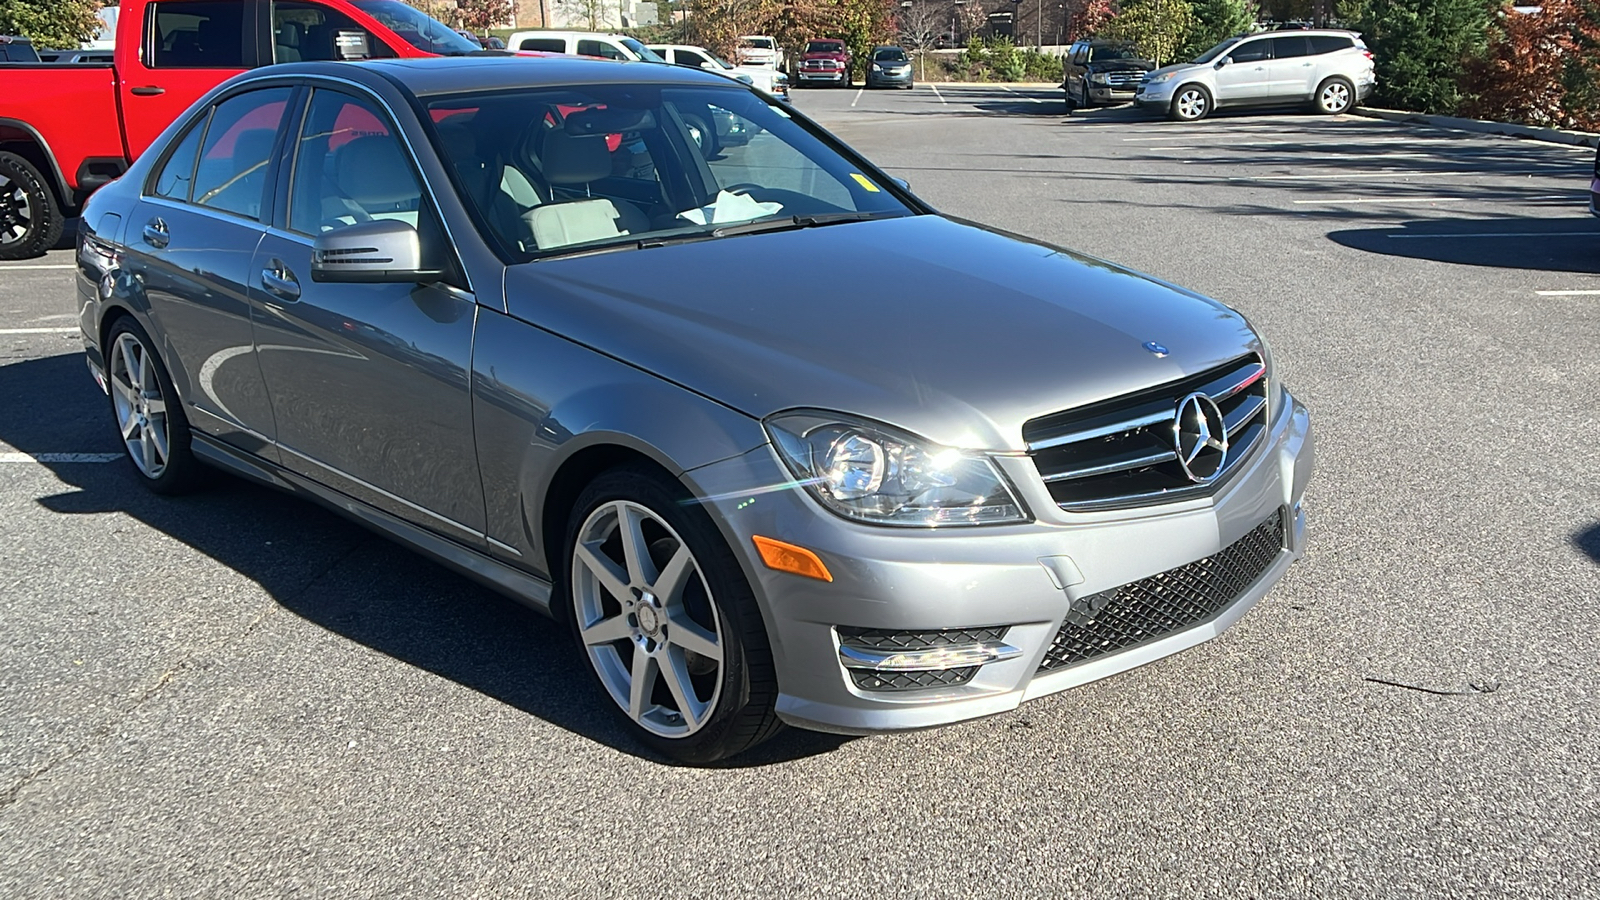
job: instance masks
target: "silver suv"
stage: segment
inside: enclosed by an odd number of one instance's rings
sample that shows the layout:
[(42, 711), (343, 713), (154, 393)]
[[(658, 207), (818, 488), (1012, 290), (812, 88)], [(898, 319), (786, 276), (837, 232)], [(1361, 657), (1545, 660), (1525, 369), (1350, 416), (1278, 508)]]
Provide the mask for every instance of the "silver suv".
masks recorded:
[(1205, 117), (1216, 107), (1310, 103), (1322, 114), (1341, 114), (1369, 96), (1375, 84), (1374, 58), (1356, 33), (1342, 30), (1299, 31), (1230, 37), (1191, 62), (1162, 67), (1144, 76), (1136, 94), (1136, 102), (1145, 109), (1164, 112), (1175, 121), (1196, 121)]

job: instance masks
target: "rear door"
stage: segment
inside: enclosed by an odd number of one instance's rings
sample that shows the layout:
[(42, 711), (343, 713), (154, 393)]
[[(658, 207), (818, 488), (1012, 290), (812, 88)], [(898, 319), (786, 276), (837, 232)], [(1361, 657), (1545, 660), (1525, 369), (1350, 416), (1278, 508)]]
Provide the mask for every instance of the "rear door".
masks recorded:
[(161, 163), (130, 219), (124, 270), (140, 285), (151, 316), (168, 345), (162, 348), (191, 423), (200, 430), (244, 450), (273, 459), (274, 420), (255, 352), (246, 284), (250, 261), (263, 235), (262, 214), (267, 207), (274, 176), (274, 149), (293, 94), (290, 87), (275, 87), (249, 91), (227, 97), (195, 121)]
[(1291, 34), (1271, 38), (1272, 59), (1268, 64), (1270, 91), (1274, 98), (1286, 100), (1303, 99), (1309, 100), (1315, 87), (1317, 74), (1316, 63), (1317, 57), (1311, 55), (1310, 43), (1307, 36)]
[(1269, 38), (1257, 38), (1240, 42), (1228, 53), (1229, 63), (1214, 71), (1217, 90), (1216, 102), (1220, 104), (1262, 102), (1270, 96), (1270, 86), (1268, 68), (1271, 58)]
[(119, 91), (129, 158), (139, 156), (152, 141), (202, 95), (232, 75), (260, 65), (257, 37), (256, 3), (237, 0), (157, 0), (146, 5), (141, 44), (136, 53), (124, 55), (130, 61), (119, 72)]

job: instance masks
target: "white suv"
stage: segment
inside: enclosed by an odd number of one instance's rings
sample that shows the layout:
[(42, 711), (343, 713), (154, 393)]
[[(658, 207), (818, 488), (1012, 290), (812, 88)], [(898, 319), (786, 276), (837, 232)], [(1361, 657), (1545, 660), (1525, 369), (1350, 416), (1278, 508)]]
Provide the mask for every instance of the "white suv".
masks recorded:
[(1356, 33), (1339, 30), (1295, 30), (1228, 38), (1191, 62), (1162, 67), (1145, 75), (1134, 99), (1144, 109), (1163, 112), (1176, 121), (1201, 120), (1217, 107), (1311, 103), (1320, 113), (1341, 114), (1369, 96), (1375, 85), (1374, 58)]
[(506, 41), (507, 50), (559, 53), (627, 61), (643, 61), (661, 63), (665, 61), (636, 39), (625, 35), (611, 33), (536, 30), (514, 32)]

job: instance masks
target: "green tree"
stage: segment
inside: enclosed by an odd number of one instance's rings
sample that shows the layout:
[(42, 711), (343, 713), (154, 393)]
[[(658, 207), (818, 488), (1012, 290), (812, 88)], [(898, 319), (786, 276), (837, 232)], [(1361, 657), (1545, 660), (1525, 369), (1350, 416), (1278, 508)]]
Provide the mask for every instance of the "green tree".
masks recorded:
[(1375, 56), (1377, 83), (1376, 105), (1437, 114), (1455, 114), (1472, 98), (1462, 86), (1468, 61), (1482, 58), (1486, 52), (1491, 19), (1498, 0), (1391, 0), (1368, 3), (1360, 10), (1362, 18), (1352, 23)]
[(1104, 30), (1108, 36), (1134, 42), (1145, 56), (1160, 66), (1173, 61), (1187, 45), (1196, 24), (1195, 14), (1187, 0), (1130, 0)]
[(93, 36), (99, 26), (95, 15), (102, 5), (98, 0), (0, 0), (0, 34), (23, 36), (30, 38), (37, 47), (43, 49), (74, 49)]
[(1192, 0), (1195, 26), (1181, 55), (1186, 58), (1194, 58), (1225, 38), (1250, 31), (1255, 23), (1255, 13), (1247, 0)]

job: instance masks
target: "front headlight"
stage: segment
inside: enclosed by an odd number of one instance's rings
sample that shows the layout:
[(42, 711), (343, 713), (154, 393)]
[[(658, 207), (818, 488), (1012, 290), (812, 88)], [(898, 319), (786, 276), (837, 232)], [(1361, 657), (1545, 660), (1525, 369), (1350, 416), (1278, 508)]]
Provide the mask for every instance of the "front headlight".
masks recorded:
[(882, 66), (878, 64), (874, 63), (872, 66), (872, 71), (879, 72), (883, 71)]
[(1168, 72), (1159, 74), (1146, 75), (1142, 81), (1146, 84), (1155, 84), (1167, 82), (1176, 76), (1178, 72)]
[(839, 414), (814, 411), (778, 413), (764, 423), (781, 458), (793, 474), (825, 507), (847, 518), (876, 524), (919, 527), (1001, 524), (1027, 521), (1027, 516), (1000, 472), (986, 455), (938, 446), (886, 425)]
[(1108, 80), (1106, 73), (1092, 73), (1089, 77), (1089, 79), (1092, 83), (1099, 84), (1106, 84)]

